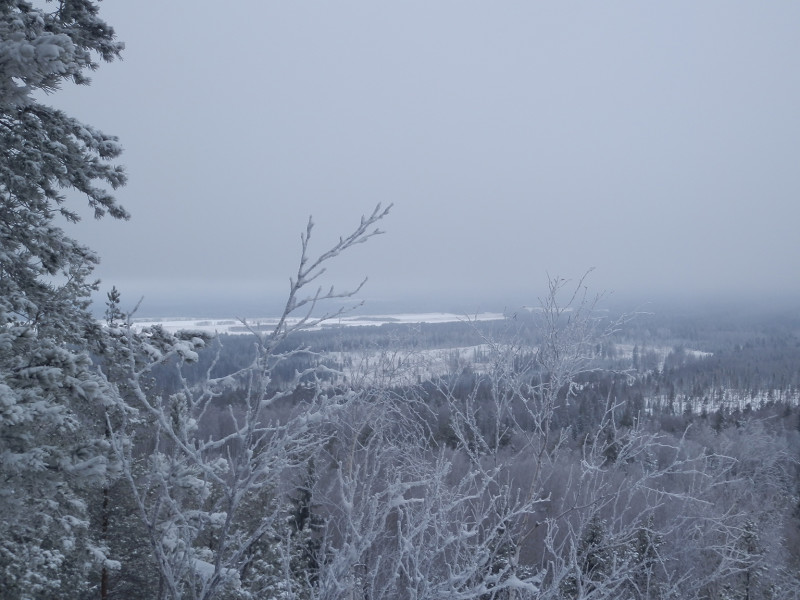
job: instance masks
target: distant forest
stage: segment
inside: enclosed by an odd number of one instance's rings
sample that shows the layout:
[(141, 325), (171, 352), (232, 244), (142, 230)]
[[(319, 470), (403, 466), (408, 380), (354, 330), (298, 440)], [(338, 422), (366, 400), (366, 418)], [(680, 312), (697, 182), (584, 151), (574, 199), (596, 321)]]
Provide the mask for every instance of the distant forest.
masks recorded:
[[(648, 414), (675, 412), (700, 415), (711, 407), (725, 411), (763, 408), (765, 404), (782, 403), (796, 404), (800, 398), (800, 318), (790, 313), (754, 315), (750, 312), (735, 318), (702, 311), (687, 314), (673, 313), (605, 316), (622, 322), (612, 336), (597, 342), (592, 360), (600, 371), (585, 378), (616, 381), (615, 395), (624, 403), (648, 398)], [(327, 327), (321, 330), (300, 332), (282, 344), (281, 351), (292, 351), (302, 348), (310, 349), (305, 359), (295, 358), (307, 364), (315, 360), (331, 363), (338, 356), (349, 353), (409, 352), (458, 348), (474, 348), (465, 370), (479, 370), (485, 359), (486, 340), (499, 341), (510, 335), (518, 335), (534, 317), (522, 309), (503, 321), (470, 321), (466, 315), (462, 322), (446, 323), (388, 324), (372, 327)], [(221, 335), (218, 340), (219, 355), (214, 355), (216, 375), (232, 373), (253, 357), (253, 340), (247, 335)], [(207, 351), (193, 371), (201, 372), (213, 358)], [(284, 365), (286, 378), (291, 378), (295, 366)]]
[[(260, 574), (262, 588), (278, 598), (281, 578), (289, 575), (304, 597), (322, 597), (324, 577), (334, 577), (338, 596), (345, 584), (333, 558), (353, 544), (359, 552), (346, 569), (358, 574), (359, 597), (412, 597), (400, 577), (408, 548), (398, 548), (403, 511), (380, 505), (396, 480), (445, 458), (449, 464), (438, 484), (471, 489), (469, 510), (448, 495), (451, 509), (478, 528), (463, 542), (470, 550), (470, 580), (461, 584), (479, 598), (669, 598), (794, 598), (800, 591), (800, 328), (795, 314), (717, 316), (713, 312), (619, 315), (583, 308), (560, 312), (548, 331), (542, 312), (519, 311), (500, 321), (328, 328), (300, 332), (276, 345), (268, 385), (284, 392), (263, 418), (276, 423), (288, 422), (324, 388), (329, 395), (362, 388), (365, 404), (333, 429), (322, 446), (291, 479), (286, 498), (287, 539), (304, 540), (279, 575)], [(167, 394), (211, 378), (223, 380), (259, 358), (253, 335), (223, 335), (180, 372), (163, 366), (153, 372), (155, 387)], [(239, 389), (217, 395), (200, 424), (199, 437), (221, 438), (235, 434), (235, 414), (246, 413), (247, 395)], [(426, 558), (448, 571), (449, 541), (458, 523), (429, 506), (426, 519), (446, 518), (442, 539), (420, 539), (443, 548)], [(135, 560), (114, 575), (123, 589), (143, 589), (148, 584)], [(546, 362), (544, 335), (558, 335), (558, 350), (571, 353), (568, 364)], [(343, 485), (353, 486), (358, 517), (342, 514)], [(404, 502), (428, 493), (428, 482), (402, 486)], [(583, 319), (598, 336), (576, 338), (571, 328)], [(338, 480), (346, 457), (350, 479)], [(559, 367), (570, 372), (570, 378), (557, 382)], [(381, 571), (390, 553), (391, 571)], [(418, 462), (407, 465), (406, 451)]]

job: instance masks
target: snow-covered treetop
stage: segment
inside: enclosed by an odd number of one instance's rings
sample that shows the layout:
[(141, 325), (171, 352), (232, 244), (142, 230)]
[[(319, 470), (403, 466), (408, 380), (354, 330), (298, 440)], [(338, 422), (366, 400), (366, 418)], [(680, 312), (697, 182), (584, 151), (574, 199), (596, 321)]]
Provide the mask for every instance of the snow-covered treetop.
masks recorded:
[(39, 89), (49, 92), (58, 88), (61, 81), (68, 78), (79, 84), (88, 83), (86, 71), (98, 68), (93, 55), (98, 54), (104, 61), (110, 61), (119, 56), (125, 44), (115, 40), (114, 30), (98, 17), (98, 3), (85, 0), (64, 0), (54, 3), (49, 2), (42, 8), (34, 8), (32, 4), (24, 0), (1, 0), (0, 5), (0, 68), (2, 75), (0, 82), (0, 107), (27, 105), (32, 102), (31, 92)]
[[(97, 218), (108, 214), (115, 218), (128, 219), (128, 213), (115, 200), (112, 191), (127, 181), (122, 167), (109, 163), (123, 151), (117, 139), (38, 101), (35, 91), (54, 92), (66, 79), (81, 85), (89, 82), (87, 72), (97, 68), (97, 58), (108, 61), (118, 57), (124, 45), (115, 39), (114, 30), (98, 17), (98, 2), (86, 0), (64, 0), (40, 3), (37, 7), (24, 0), (0, 0), (0, 145), (3, 149), (0, 173), (0, 325), (11, 323), (35, 325), (40, 332), (76, 343), (75, 328), (86, 323), (88, 297), (95, 284), (88, 279), (98, 259), (94, 253), (69, 236), (53, 222), (58, 213), (71, 222), (79, 219), (77, 212), (67, 206), (64, 190), (71, 189), (84, 195)], [(57, 280), (67, 282), (61, 286), (53, 286)]]

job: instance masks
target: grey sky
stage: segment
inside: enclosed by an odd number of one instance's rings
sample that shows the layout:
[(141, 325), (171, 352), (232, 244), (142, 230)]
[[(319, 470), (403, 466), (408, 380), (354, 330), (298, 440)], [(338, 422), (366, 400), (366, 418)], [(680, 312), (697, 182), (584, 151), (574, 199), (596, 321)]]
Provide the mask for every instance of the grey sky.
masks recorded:
[(396, 203), (382, 237), (344, 258), (333, 275), (346, 284), (368, 274), (367, 300), (449, 298), (446, 308), (474, 309), (489, 300), (536, 298), (546, 273), (575, 277), (593, 266), (592, 286), (641, 297), (744, 292), (771, 294), (799, 293), (800, 89), (800, 2), (476, 2), (467, 0), (290, 2), (244, 0), (231, 5), (193, 0), (145, 1), (105, 0), (101, 10), (127, 45), (123, 62), (101, 66), (89, 88), (61, 90), (50, 101), (122, 140), (130, 183), (118, 196), (134, 217), (129, 223), (87, 222), (75, 233), (103, 256), (99, 275), (131, 298), (143, 293), (154, 308), (181, 296), (262, 298), (267, 290), (283, 291), (296, 259), (299, 233), (313, 213), (320, 245), (344, 232), (378, 202)]

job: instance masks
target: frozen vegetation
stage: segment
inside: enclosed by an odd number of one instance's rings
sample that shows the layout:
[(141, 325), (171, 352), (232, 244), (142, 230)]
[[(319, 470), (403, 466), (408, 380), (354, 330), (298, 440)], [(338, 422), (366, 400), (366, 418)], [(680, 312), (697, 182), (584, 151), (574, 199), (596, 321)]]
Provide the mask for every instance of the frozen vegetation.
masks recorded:
[(0, 240), (0, 597), (6, 599), (93, 598), (227, 600), (412, 600), (787, 599), (800, 597), (800, 409), (800, 331), (796, 314), (736, 319), (664, 315), (613, 316), (587, 288), (586, 281), (553, 278), (533, 311), (459, 319), (448, 316), (357, 318), (338, 308), (361, 289), (339, 290), (324, 280), (328, 264), (377, 235), (390, 210), (379, 205), (329, 248), (316, 249), (309, 220), (281, 315), (244, 323), (240, 335), (212, 334), (234, 322), (193, 323), (187, 331), (170, 323), (134, 323), (117, 289), (110, 288), (102, 324), (88, 311), (96, 256), (56, 224), (56, 215), (76, 221), (64, 190), (80, 191), (97, 217), (128, 218), (111, 193), (126, 181), (117, 140), (39, 101), (65, 82), (87, 83), (86, 73), (120, 54), (122, 46), (90, 0), (30, 4), (23, 0), (0, 1)]

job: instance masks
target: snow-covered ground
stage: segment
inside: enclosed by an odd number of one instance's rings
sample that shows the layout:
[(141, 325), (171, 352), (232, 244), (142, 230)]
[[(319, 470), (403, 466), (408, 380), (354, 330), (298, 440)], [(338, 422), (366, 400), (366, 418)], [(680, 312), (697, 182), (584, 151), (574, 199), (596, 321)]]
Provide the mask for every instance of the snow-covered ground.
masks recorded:
[(657, 409), (661, 412), (669, 406), (676, 415), (691, 411), (694, 415), (711, 414), (718, 411), (723, 405), (728, 412), (736, 409), (743, 411), (748, 408), (757, 409), (766, 404), (773, 402), (787, 403), (796, 405), (800, 404), (800, 395), (796, 391), (774, 390), (765, 390), (751, 391), (719, 388), (706, 394), (702, 399), (684, 394), (675, 394), (674, 399), (662, 394), (658, 396), (645, 398), (644, 408), (650, 414)]
[(361, 385), (383, 385), (387, 386), (412, 384), (446, 375), (457, 375), (467, 368), (477, 373), (484, 373), (489, 365), (483, 360), (490, 350), (487, 344), (482, 345), (450, 348), (434, 348), (418, 350), (399, 350), (371, 351), (367, 349), (347, 352), (331, 352), (326, 355), (339, 369), (344, 380)]
[[(644, 346), (639, 348), (640, 356), (646, 352), (654, 352), (657, 357), (659, 370), (663, 368), (667, 355), (674, 351), (674, 346)], [(634, 344), (628, 344), (622, 343), (620, 344), (615, 344), (615, 354), (614, 358), (629, 360), (633, 361), (633, 356)], [(710, 357), (714, 353), (688, 348), (684, 348), (685, 355), (694, 359), (700, 359)]]
[[(327, 321), (317, 328), (341, 326), (377, 326), (385, 324), (402, 324), (435, 323), (499, 320), (504, 318), (502, 314), (486, 312), (470, 315), (450, 313), (406, 313), (383, 315), (361, 315), (349, 314)], [(154, 325), (159, 325), (169, 332), (184, 330), (202, 331), (210, 333), (227, 334), (242, 334), (248, 332), (240, 319), (199, 319), (188, 317), (176, 317), (178, 318), (134, 319), (133, 324), (136, 329)], [(259, 330), (269, 329), (278, 323), (278, 318), (274, 317), (246, 318), (247, 325)], [(296, 318), (289, 323), (297, 322)]]

